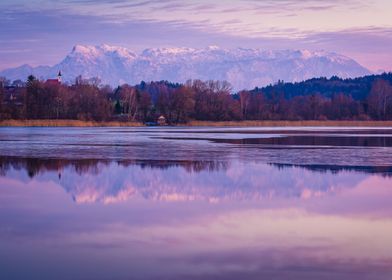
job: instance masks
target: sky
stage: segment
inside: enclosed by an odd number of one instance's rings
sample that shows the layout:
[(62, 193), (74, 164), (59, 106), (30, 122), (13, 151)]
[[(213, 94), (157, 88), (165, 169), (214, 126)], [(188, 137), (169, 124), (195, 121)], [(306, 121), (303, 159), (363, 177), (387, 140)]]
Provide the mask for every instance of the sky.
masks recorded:
[(215, 45), (226, 48), (297, 49), (322, 50), (336, 52), (351, 57), (372, 71), (392, 71), (392, 0), (333, 0), (327, 1), (305, 0), (224, 0), (217, 1), (195, 0), (62, 0), (0, 0), (0, 70), (21, 65), (26, 63), (34, 66), (41, 65), (52, 65), (61, 61), (75, 44), (97, 45), (106, 44), (122, 46), (138, 52), (146, 48), (169, 47), (204, 47)]

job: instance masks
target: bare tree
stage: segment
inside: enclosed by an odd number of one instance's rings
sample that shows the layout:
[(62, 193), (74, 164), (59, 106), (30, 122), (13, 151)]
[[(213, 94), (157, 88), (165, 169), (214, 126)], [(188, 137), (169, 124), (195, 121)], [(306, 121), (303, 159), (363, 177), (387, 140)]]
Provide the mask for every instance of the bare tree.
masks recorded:
[(386, 119), (392, 115), (388, 111), (392, 105), (392, 87), (388, 81), (379, 79), (373, 83), (368, 99), (369, 109), (374, 116), (378, 119)]
[(135, 121), (138, 110), (138, 101), (136, 89), (126, 84), (120, 88), (120, 96), (121, 104), (123, 109), (123, 113), (127, 115), (129, 120)]

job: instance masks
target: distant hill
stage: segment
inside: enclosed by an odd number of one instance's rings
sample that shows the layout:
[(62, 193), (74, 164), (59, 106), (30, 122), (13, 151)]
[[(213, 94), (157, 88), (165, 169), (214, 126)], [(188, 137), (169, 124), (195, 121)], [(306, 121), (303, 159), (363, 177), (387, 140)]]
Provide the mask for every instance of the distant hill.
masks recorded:
[(125, 48), (105, 45), (97, 46), (88, 46), (76, 45), (68, 55), (59, 63), (51, 67), (47, 66), (33, 67), (26, 65), (1, 71), (0, 75), (12, 80), (20, 79), (25, 80), (28, 75), (32, 74), (41, 79), (54, 78), (61, 69), (64, 81), (73, 82), (78, 75), (88, 78), (97, 77), (101, 79), (102, 83), (117, 86), (125, 83), (136, 84), (143, 82), (166, 80), (177, 83), (183, 83), (189, 79), (212, 80), (225, 80), (231, 83), (234, 90), (251, 89), (257, 86), (265, 86), (283, 80), (287, 82), (297, 82), (316, 77), (327, 77), (338, 76), (342, 78), (352, 78), (371, 74), (369, 70), (365, 68), (352, 59), (342, 55), (322, 51), (294, 50), (271, 51), (267, 50), (238, 48), (234, 49), (225, 49), (214, 46), (200, 49), (188, 48), (171, 48), (147, 49), (138, 54)]
[(262, 93), (270, 98), (272, 94), (283, 94), (286, 99), (289, 99), (298, 96), (305, 96), (315, 94), (319, 94), (330, 99), (334, 95), (342, 93), (345, 95), (349, 95), (355, 100), (362, 100), (366, 99), (375, 80), (381, 79), (388, 81), (392, 85), (392, 72), (375, 75), (371, 75), (355, 78), (342, 79), (337, 77), (331, 77), (330, 79), (324, 78), (314, 78), (304, 81), (296, 83), (286, 83), (282, 82), (264, 87), (260, 88), (257, 87), (249, 92), (254, 93)]

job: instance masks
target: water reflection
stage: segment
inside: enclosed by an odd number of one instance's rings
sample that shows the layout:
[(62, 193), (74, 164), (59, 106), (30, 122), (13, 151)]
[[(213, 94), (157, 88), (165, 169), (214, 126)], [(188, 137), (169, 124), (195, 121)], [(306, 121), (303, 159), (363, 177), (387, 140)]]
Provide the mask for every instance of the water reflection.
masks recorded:
[(58, 159), (32, 158), (4, 157), (0, 157), (0, 174), (5, 177), (8, 170), (12, 169), (21, 170), (25, 170), (31, 178), (32, 178), (38, 174), (50, 171), (56, 171), (61, 178), (62, 171), (66, 168), (73, 168), (77, 174), (82, 175), (85, 173), (99, 173), (98, 165), (102, 165), (106, 166), (113, 163), (123, 167), (128, 167), (134, 165), (140, 166), (142, 169), (149, 168), (168, 169), (172, 167), (182, 167), (188, 172), (215, 171), (226, 170), (230, 162), (220, 161), (194, 161), (158, 160), (123, 160), (119, 161), (91, 159), (81, 159), (77, 160), (60, 158)]
[(376, 174), (381, 176), (392, 177), (392, 166), (355, 166), (349, 165), (345, 166), (339, 165), (334, 165), (312, 164), (308, 165), (292, 164), (287, 164), (273, 163), (273, 165), (279, 168), (289, 168), (296, 167), (305, 169), (310, 170), (314, 172), (326, 173), (327, 172), (338, 173), (343, 171), (347, 171), (363, 173), (368, 174)]
[(39, 182), (52, 182), (59, 185), (68, 192), (76, 203), (104, 202), (105, 204), (128, 200), (135, 197), (139, 197), (149, 200), (172, 201), (189, 201), (200, 200), (212, 202), (227, 200), (235, 201), (266, 200), (285, 197), (293, 197), (306, 199), (328, 195), (338, 192), (342, 189), (355, 187), (358, 183), (368, 177), (366, 173), (386, 177), (385, 181), (390, 181), (391, 167), (335, 166), (300, 166), (284, 164), (267, 164), (256, 162), (248, 162), (234, 161), (230, 162), (218, 161), (129, 161), (49, 159), (1, 157), (0, 162), (0, 168), (2, 176), (19, 180), (24, 177), (23, 173), (28, 175), (27, 182), (33, 179)]
[[(18, 129), (2, 134), (0, 130), (0, 279), (103, 279), (275, 279), (279, 280), (294, 279), (381, 280), (392, 279), (392, 202), (391, 152), (388, 146), (357, 147), (306, 149), (302, 146), (291, 149), (264, 149), (260, 143), (224, 143), (188, 140), (162, 140), (162, 130), (148, 130), (138, 131), (118, 129), (66, 130)], [(249, 133), (259, 138), (261, 131), (252, 130), (232, 133), (226, 129), (219, 132), (222, 138), (248, 139), (243, 134)], [(175, 137), (182, 133), (178, 129), (170, 132)], [(216, 135), (210, 135), (209, 139), (217, 139)], [(201, 130), (197, 134), (208, 133)]]
[[(28, 176), (32, 178), (38, 174), (50, 171), (58, 173), (61, 178), (62, 172), (65, 168), (72, 168), (77, 174), (82, 175), (85, 173), (99, 173), (98, 165), (103, 165), (107, 166), (113, 164), (124, 167), (139, 166), (143, 169), (145, 168), (166, 170), (172, 167), (180, 167), (189, 173), (194, 172), (198, 173), (204, 171), (213, 172), (226, 171), (230, 166), (230, 161), (214, 161), (174, 160), (121, 160), (85, 159), (68, 159), (60, 158), (56, 159), (38, 158), (27, 158), (11, 157), (0, 157), (0, 175), (5, 176), (10, 169), (23, 170), (27, 172)], [(307, 169), (316, 172), (326, 173), (327, 172), (338, 173), (342, 171), (349, 171), (373, 174), (377, 174), (383, 176), (392, 176), (392, 166), (366, 166), (313, 164), (302, 165), (298, 164), (268, 163), (278, 168), (291, 168), (293, 167)]]
[[(164, 169), (147, 167), (133, 164), (126, 166), (112, 162), (98, 163), (93, 168), (78, 174), (72, 165), (62, 166), (62, 175), (59, 180), (56, 170), (39, 172), (31, 179), (23, 169), (8, 168), (7, 176), (0, 178), (0, 247), (0, 274), (7, 279), (29, 279), (34, 274), (43, 279), (273, 279), (389, 279), (392, 275), (392, 237), (392, 186), (390, 177), (347, 171), (321, 173), (298, 167), (278, 168), (272, 165), (234, 162), (218, 171), (189, 172), (181, 166), (172, 166)], [(23, 270), (15, 269), (22, 264)], [(73, 196), (77, 204), (68, 197)]]
[(392, 147), (392, 138), (390, 135), (384, 136), (380, 136), (374, 137), (373, 135), (369, 136), (340, 136), (334, 135), (332, 136), (328, 135), (310, 136), (306, 135), (294, 136), (291, 135), (283, 137), (257, 138), (231, 139), (214, 139), (213, 141), (220, 143), (243, 144), (273, 145), (278, 147), (282, 145), (293, 146), (308, 146), (341, 147)]

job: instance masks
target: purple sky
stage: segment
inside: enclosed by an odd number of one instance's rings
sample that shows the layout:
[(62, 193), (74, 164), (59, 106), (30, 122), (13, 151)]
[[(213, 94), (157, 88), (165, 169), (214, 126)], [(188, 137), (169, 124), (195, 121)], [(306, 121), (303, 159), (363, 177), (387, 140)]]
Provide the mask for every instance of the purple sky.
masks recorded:
[(392, 18), (390, 14), (392, 7), (392, 0), (335, 0), (327, 1), (305, 0), (266, 0), (262, 1), (248, 0), (207, 1), (151, 0), (105, 0), (101, 1), (85, 0), (1, 0), (0, 5), (0, 69), (17, 66), (26, 63), (33, 65), (56, 64), (77, 44), (99, 45), (103, 43), (122, 46), (138, 51), (152, 47), (204, 47), (210, 45), (217, 45), (228, 48), (243, 47), (270, 49), (302, 49), (334, 51), (352, 57), (364, 66), (374, 71), (383, 70), (392, 71)]

